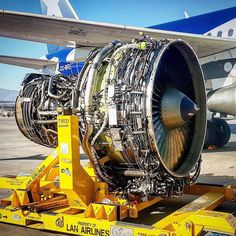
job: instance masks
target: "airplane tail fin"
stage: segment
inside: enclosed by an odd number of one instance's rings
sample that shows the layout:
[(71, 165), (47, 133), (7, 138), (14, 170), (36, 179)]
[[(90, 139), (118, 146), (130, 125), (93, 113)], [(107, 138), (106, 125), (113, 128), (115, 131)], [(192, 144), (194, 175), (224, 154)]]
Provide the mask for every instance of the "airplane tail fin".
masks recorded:
[[(52, 16), (62, 17), (75, 19), (79, 19), (79, 18), (68, 0), (40, 0), (40, 3), (42, 14)], [(63, 47), (55, 45), (47, 44), (48, 52), (50, 53), (63, 49)]]

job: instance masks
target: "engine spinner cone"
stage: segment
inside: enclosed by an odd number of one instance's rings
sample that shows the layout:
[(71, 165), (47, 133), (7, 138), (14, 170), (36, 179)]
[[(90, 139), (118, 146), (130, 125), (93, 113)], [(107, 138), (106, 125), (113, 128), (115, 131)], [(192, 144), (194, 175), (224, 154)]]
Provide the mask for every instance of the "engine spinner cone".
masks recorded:
[(185, 124), (187, 120), (189, 120), (199, 109), (195, 103), (191, 100), (184, 94), (178, 90), (173, 88), (168, 88), (163, 95), (161, 107), (162, 120), (165, 127), (171, 129), (179, 127)]

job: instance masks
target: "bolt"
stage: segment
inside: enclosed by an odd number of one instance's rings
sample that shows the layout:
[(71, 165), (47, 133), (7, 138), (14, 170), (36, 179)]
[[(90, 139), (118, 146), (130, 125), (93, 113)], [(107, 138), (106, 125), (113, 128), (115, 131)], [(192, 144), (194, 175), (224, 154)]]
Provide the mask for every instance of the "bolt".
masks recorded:
[(187, 222), (184, 224), (186, 225), (186, 229), (191, 229), (192, 225), (191, 227), (191, 223)]

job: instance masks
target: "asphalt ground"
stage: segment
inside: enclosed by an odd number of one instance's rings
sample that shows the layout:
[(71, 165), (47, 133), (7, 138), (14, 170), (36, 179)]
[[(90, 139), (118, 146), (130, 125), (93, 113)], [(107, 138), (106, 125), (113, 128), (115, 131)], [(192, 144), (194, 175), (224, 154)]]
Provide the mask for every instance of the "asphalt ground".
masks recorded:
[[(31, 173), (37, 165), (41, 163), (53, 150), (39, 145), (38, 145), (30, 141), (22, 135), (17, 126), (14, 117), (8, 118), (0, 118), (0, 175), (17, 175), (19, 172), (24, 173)], [(218, 184), (236, 184), (236, 120), (227, 121), (230, 124), (232, 135), (229, 143), (224, 147), (209, 151), (207, 150), (202, 153), (202, 163), (201, 174), (197, 181), (200, 182)], [(176, 210), (195, 198), (192, 196), (184, 196), (183, 198), (175, 200), (164, 200), (154, 206), (150, 209), (143, 211), (140, 218), (136, 220), (132, 220), (132, 222), (152, 225), (157, 219), (160, 219), (172, 212)], [(23, 235), (38, 235), (42, 236), (47, 235), (59, 235), (46, 232), (40, 232), (35, 230), (4, 224), (0, 224), (0, 236), (11, 235), (11, 233), (15, 233), (20, 236)], [(236, 215), (236, 203), (225, 203), (220, 207), (215, 210), (225, 211)], [(0, 198), (9, 195), (10, 191), (6, 190), (0, 190)], [(86, 156), (82, 153), (81, 158), (84, 165), (87, 161)]]

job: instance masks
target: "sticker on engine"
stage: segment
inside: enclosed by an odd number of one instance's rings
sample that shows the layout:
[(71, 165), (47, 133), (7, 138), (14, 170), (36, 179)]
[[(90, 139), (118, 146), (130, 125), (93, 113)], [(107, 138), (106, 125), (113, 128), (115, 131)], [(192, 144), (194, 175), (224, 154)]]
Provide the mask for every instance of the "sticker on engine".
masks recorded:
[(31, 100), (31, 99), (26, 97), (22, 100), (25, 102), (30, 102)]
[(116, 105), (110, 105), (108, 109), (109, 123), (109, 125), (117, 125), (117, 114)]
[(110, 98), (114, 97), (115, 93), (115, 86), (113, 85), (109, 85), (108, 88), (108, 97)]
[(125, 228), (117, 226), (111, 226), (111, 231), (110, 229), (111, 235), (112, 236), (133, 236), (134, 234), (133, 229), (129, 228)]

